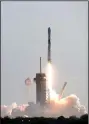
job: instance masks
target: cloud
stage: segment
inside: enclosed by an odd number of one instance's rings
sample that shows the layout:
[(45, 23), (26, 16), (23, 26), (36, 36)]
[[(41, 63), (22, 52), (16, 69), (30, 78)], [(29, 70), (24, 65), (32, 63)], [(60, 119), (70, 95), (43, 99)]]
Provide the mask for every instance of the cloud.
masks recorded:
[(86, 110), (86, 109), (82, 104), (81, 106), (79, 98), (75, 95), (73, 94), (68, 96), (64, 98), (63, 98), (57, 102), (54, 101), (50, 101), (50, 104), (46, 105), (44, 109), (40, 106), (40, 104), (29, 103), (29, 105), (27, 104), (17, 105), (16, 103), (12, 103), (12, 105), (8, 106), (1, 106), (1, 115), (2, 117), (8, 115), (6, 116), (14, 117), (19, 116), (23, 116), (24, 118), (24, 116), (28, 117), (31, 116), (29, 117), (36, 116), (52, 117), (65, 116), (63, 117), (68, 117), (74, 115), (78, 117), (80, 117), (82, 115), (87, 113)]

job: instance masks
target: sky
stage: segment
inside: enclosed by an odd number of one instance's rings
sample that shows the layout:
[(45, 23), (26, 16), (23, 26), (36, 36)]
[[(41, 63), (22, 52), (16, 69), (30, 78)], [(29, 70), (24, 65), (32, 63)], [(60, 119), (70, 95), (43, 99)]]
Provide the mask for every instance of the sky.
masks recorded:
[[(1, 103), (8, 105), (12, 103), (12, 102), (16, 102), (17, 104), (26, 103), (29, 101), (35, 101), (36, 97), (35, 82), (33, 82), (28, 90), (24, 82), (27, 77), (29, 77), (32, 79), (35, 77), (37, 72), (39, 72), (39, 61), (40, 55), (42, 58), (42, 67), (44, 68), (47, 63), (47, 39), (48, 41), (47, 28), (50, 27), (51, 29), (51, 42), (52, 46), (51, 50), (52, 58), (52, 62), (56, 69), (55, 80), (53, 86), (57, 93), (59, 93), (62, 87), (64, 82), (67, 81), (68, 83), (64, 95), (65, 96), (72, 94), (76, 94), (80, 98), (80, 102), (88, 108), (88, 2), (50, 2), (23, 2), (17, 1), (12, 2), (8, 1), (9, 2), (2, 2), (1, 5)], [(29, 91), (29, 96), (28, 94)]]

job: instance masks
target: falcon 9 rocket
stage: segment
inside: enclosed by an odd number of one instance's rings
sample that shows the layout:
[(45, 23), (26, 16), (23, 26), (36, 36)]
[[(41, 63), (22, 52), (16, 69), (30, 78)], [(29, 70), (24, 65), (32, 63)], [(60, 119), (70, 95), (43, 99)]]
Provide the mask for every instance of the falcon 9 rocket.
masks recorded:
[(49, 26), (48, 31), (48, 62), (51, 63), (51, 30)]

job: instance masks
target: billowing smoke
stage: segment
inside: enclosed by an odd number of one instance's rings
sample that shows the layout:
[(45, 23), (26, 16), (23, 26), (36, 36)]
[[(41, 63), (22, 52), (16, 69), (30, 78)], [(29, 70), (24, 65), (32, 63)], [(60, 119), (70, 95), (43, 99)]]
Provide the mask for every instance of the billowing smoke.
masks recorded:
[(62, 116), (68, 117), (73, 115), (79, 117), (84, 114), (87, 113), (86, 110), (86, 108), (82, 105), (80, 103), (79, 98), (75, 95), (72, 94), (72, 95), (65, 97), (67, 98), (62, 98), (62, 99), (58, 101), (53, 103), (52, 107), (53, 109), (53, 113), (56, 117), (59, 116), (64, 115)]
[(78, 117), (80, 117), (82, 115), (87, 113), (86, 110), (86, 108), (82, 105), (80, 103), (79, 99), (76, 95), (72, 94), (73, 95), (68, 96), (65, 98), (63, 98), (59, 101), (58, 102), (51, 100), (49, 105), (45, 106), (45, 108), (40, 108), (42, 107), (38, 104), (31, 103), (27, 104), (18, 105), (15, 103), (11, 104), (13, 105), (7, 106), (1, 106), (1, 115), (2, 117), (6, 116), (15, 117), (19, 116), (28, 117), (38, 116), (38, 117), (42, 116), (49, 117), (57, 117), (63, 115), (61, 116), (68, 117), (74, 115)]
[(9, 106), (3, 105), (1, 107), (1, 116), (4, 117), (2, 116), (6, 116), (9, 115), (7, 116), (11, 115), (12, 111), (12, 109), (17, 108), (17, 104), (15, 103), (11, 103), (13, 104)]

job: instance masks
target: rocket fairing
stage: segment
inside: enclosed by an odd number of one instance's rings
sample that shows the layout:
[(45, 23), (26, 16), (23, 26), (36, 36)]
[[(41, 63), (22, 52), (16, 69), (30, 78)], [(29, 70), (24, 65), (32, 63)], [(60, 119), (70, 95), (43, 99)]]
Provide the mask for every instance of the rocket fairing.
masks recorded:
[(48, 62), (52, 63), (51, 62), (51, 30), (49, 26), (48, 31)]

